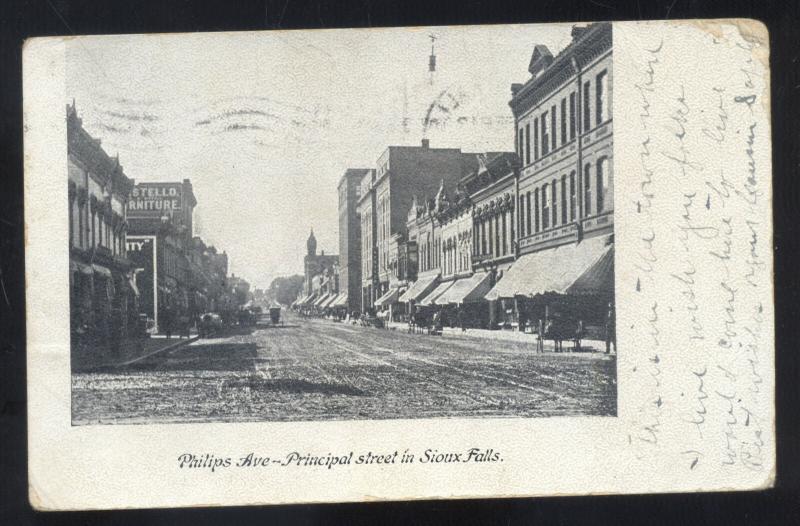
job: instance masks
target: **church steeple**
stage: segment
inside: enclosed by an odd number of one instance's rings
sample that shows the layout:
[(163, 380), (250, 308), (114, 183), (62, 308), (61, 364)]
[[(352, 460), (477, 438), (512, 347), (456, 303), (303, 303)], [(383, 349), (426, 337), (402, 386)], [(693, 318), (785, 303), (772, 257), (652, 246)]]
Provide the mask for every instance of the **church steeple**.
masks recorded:
[(309, 237), (307, 241), (307, 254), (311, 256), (315, 256), (316, 254), (317, 243), (313, 231), (312, 227)]

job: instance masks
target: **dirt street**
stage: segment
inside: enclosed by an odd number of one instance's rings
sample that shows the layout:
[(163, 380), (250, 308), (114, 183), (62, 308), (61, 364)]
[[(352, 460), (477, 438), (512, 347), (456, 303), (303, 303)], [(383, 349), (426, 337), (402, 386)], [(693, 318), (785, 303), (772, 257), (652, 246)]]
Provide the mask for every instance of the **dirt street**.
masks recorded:
[(490, 340), (468, 334), (441, 337), (348, 325), (327, 320), (297, 318), (290, 315), (283, 327), (269, 327), (265, 322), (250, 330), (220, 338), (205, 339), (114, 372), (73, 375), (74, 424), (111, 423), (226, 421), (267, 421), (447, 417), (521, 417), (575, 415), (616, 415), (615, 357), (598, 353), (534, 354), (534, 344)]

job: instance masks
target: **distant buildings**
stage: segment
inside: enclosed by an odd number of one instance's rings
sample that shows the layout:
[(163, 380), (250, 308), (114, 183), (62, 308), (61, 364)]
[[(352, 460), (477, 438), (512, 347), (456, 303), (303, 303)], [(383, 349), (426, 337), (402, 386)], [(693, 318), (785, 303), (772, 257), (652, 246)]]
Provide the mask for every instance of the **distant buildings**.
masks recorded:
[(346, 293), (348, 297), (340, 299), (345, 305), (348, 312), (360, 311), (361, 305), (361, 227), (358, 209), (362, 179), (371, 170), (367, 169), (348, 169), (342, 177), (338, 185), (339, 203), (339, 275), (341, 292)]
[(362, 221), (362, 311), (373, 309), (375, 302), (385, 296), (383, 303), (399, 294), (405, 278), (399, 275), (401, 253), (404, 261), (408, 261), (409, 253), (400, 248), (407, 239), (408, 212), (416, 196), (431, 195), (443, 184), (455, 184), (475, 162), (475, 156), (463, 153), (460, 149), (444, 148), (431, 148), (427, 140), (423, 140), (421, 146), (389, 146), (378, 159), (376, 170), (365, 175), (362, 181), (359, 211)]
[(306, 243), (307, 247), (307, 253), (304, 258), (304, 288), (303, 292), (308, 296), (314, 296), (317, 300), (321, 300), (324, 295), (338, 294), (339, 290), (339, 255), (325, 255), (324, 250), (319, 254), (317, 254), (317, 242), (312, 229)]
[(127, 207), (130, 226), (127, 240), (130, 256), (136, 267), (136, 284), (141, 296), (140, 303), (142, 311), (155, 322), (156, 331), (163, 329), (163, 320), (168, 318), (177, 324), (177, 318), (198, 312), (197, 293), (189, 257), (194, 247), (192, 224), (193, 210), (197, 203), (189, 179), (179, 182), (140, 183), (134, 186)]

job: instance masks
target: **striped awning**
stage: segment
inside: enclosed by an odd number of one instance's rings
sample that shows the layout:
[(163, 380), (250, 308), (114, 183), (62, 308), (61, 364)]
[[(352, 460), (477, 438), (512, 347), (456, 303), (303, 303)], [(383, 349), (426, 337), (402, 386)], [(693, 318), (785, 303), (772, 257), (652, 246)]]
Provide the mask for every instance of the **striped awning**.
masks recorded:
[(436, 285), (439, 277), (438, 273), (423, 277), (421, 277), (404, 293), (398, 298), (398, 302), (407, 303), (412, 301), (417, 302), (432, 290)]
[(419, 301), (417, 305), (426, 306), (433, 305), (436, 300), (441, 296), (449, 289), (453, 286), (454, 282), (450, 281), (448, 282), (440, 283), (435, 289), (426, 296)]
[(338, 294), (333, 294), (333, 293), (329, 295), (328, 299), (323, 302), (320, 306), (322, 308), (327, 308), (331, 307), (338, 297)]
[(330, 299), (330, 294), (324, 294), (319, 297), (313, 304), (313, 305), (317, 307), (321, 307), (323, 303)]
[(334, 308), (343, 307), (347, 307), (348, 303), (348, 294), (346, 293), (341, 293), (336, 299), (330, 306), (330, 307)]
[(394, 287), (389, 289), (386, 293), (375, 301), (375, 307), (385, 307), (397, 302), (402, 290), (403, 289)]
[(522, 256), (486, 296), (487, 299), (510, 298), (517, 296), (533, 296), (550, 293), (572, 295), (604, 294), (613, 292), (614, 284), (614, 248), (612, 235), (586, 239), (580, 242), (561, 246)]
[(485, 272), (479, 272), (469, 277), (456, 280), (448, 290), (435, 300), (435, 304), (439, 305), (458, 304), (469, 303), (483, 300), (485, 296), (491, 289), (491, 283), (490, 274)]

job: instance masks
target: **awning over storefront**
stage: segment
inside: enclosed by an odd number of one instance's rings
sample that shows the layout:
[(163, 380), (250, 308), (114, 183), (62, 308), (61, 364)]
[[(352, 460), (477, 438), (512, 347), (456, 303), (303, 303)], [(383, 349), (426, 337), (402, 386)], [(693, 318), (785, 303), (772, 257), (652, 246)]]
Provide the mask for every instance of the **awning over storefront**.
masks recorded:
[(346, 293), (341, 293), (336, 299), (330, 306), (331, 308), (347, 307), (348, 303), (348, 294)]
[(70, 272), (79, 272), (90, 276), (94, 272), (92, 267), (83, 263), (76, 261), (70, 261)]
[(583, 240), (581, 243), (565, 245), (552, 249), (548, 249), (521, 257), (506, 274), (485, 297), (490, 300), (519, 296), (534, 296), (547, 293), (566, 294), (595, 294), (612, 293), (614, 284), (613, 245), (611, 235)]
[(422, 299), (417, 304), (423, 306), (433, 305), (436, 300), (443, 294), (452, 287), (454, 283), (452, 280), (448, 282), (440, 283), (435, 289)]
[(375, 307), (386, 307), (397, 302), (402, 289), (393, 287), (389, 289), (386, 293), (375, 301)]
[(313, 305), (317, 307), (321, 307), (323, 303), (327, 301), (330, 297), (330, 295), (328, 294), (324, 294), (319, 297), (313, 304)]
[(297, 302), (296, 306), (306, 306), (314, 297), (313, 293), (308, 295), (304, 296), (299, 300)]
[(448, 290), (435, 300), (435, 304), (440, 305), (470, 303), (482, 300), (492, 287), (491, 286), (490, 273), (478, 272), (469, 277), (456, 280)]
[(398, 302), (407, 303), (411, 301), (417, 301), (431, 291), (435, 286), (439, 277), (438, 273), (424, 277), (421, 277), (404, 293), (398, 298)]
[(330, 294), (330, 295), (327, 300), (323, 302), (324, 303), (320, 306), (323, 308), (330, 308), (337, 299), (338, 298), (338, 294)]
[(96, 264), (92, 264), (92, 267), (95, 272), (109, 278), (112, 276), (110, 269), (101, 265)]

